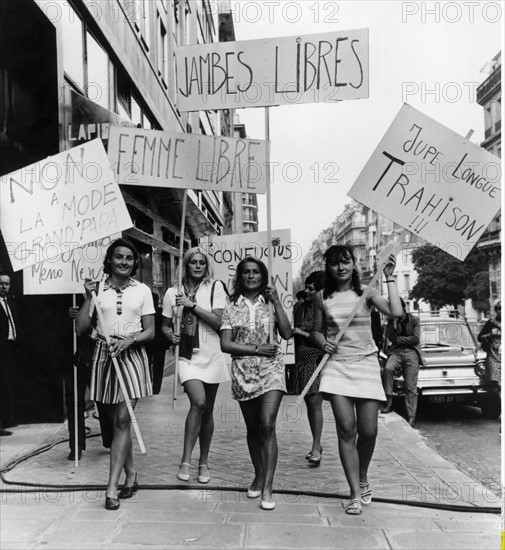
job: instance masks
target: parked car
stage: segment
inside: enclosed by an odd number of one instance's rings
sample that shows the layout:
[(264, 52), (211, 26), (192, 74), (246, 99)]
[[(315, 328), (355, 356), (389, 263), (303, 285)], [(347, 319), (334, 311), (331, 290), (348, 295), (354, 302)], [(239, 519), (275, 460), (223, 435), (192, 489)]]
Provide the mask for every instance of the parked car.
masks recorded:
[[(486, 354), (481, 350), (474, 334), (469, 325), (464, 319), (452, 317), (434, 316), (424, 317), (420, 316), (422, 351), (426, 366), (421, 365), (418, 381), (418, 394), (420, 402), (441, 403), (458, 403), (480, 407), (484, 417), (488, 419), (498, 418), (501, 413), (501, 403), (500, 396), (496, 389), (484, 384), (484, 361)], [(399, 377), (395, 382), (395, 396), (404, 395), (403, 378)]]

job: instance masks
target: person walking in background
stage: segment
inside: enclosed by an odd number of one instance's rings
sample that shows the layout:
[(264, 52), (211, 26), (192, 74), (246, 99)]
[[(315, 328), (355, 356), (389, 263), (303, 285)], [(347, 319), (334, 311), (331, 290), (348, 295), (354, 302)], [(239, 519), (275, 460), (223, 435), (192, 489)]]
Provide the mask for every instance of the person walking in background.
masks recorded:
[(386, 337), (390, 344), (387, 352), (388, 358), (383, 373), (383, 385), (387, 399), (386, 406), (380, 412), (384, 414), (391, 413), (393, 405), (392, 401), (394, 377), (402, 374), (404, 380), (405, 402), (409, 425), (414, 428), (415, 424), (418, 397), (417, 392), (417, 386), (420, 364), (424, 364), (421, 348), (420, 337), (420, 322), (418, 317), (406, 312), (406, 303), (400, 297), (403, 313), (400, 318), (389, 317), (387, 326)]
[(21, 311), (16, 299), (10, 295), (11, 285), (11, 277), (7, 272), (0, 271), (0, 354), (1, 358), (0, 363), (0, 436), (10, 436), (13, 432), (5, 428), (13, 426), (15, 421), (14, 414), (16, 372), (20, 365), (21, 357), (20, 347)]
[(155, 314), (155, 338), (146, 347), (150, 364), (153, 384), (153, 395), (157, 395), (160, 393), (163, 379), (167, 341), (162, 332), (162, 308), (159, 304), (159, 294), (152, 292), (153, 301), (156, 313)]
[[(210, 479), (208, 460), (210, 447), (214, 430), (213, 410), (219, 383), (229, 380), (229, 374), (224, 355), (221, 351), (218, 332), (226, 299), (226, 291), (222, 282), (213, 280), (213, 272), (210, 258), (201, 248), (195, 247), (187, 251), (182, 260), (182, 281), (183, 287), (180, 291), (175, 287), (168, 289), (163, 300), (163, 310), (162, 331), (169, 344), (179, 345), (179, 377), (190, 402), (190, 407), (185, 423), (183, 453), (177, 476), (182, 481), (188, 481), (190, 477), (191, 457), (197, 438), (200, 444), (200, 453), (197, 479), (201, 483), (208, 483)], [(181, 327), (179, 332), (174, 332), (174, 317), (179, 306), (183, 306)]]
[[(313, 301), (318, 292), (324, 287), (326, 275), (324, 271), (317, 271), (308, 275), (305, 281), (305, 300), (302, 305), (294, 310), (294, 329), (295, 355), (297, 374), (297, 395), (301, 394), (324, 355), (314, 344), (311, 339), (311, 333), (313, 329), (313, 320), (314, 316)], [(320, 373), (309, 389), (304, 398), (307, 409), (307, 414), (312, 436), (312, 448), (305, 458), (311, 465), (320, 466), (322, 455), (321, 437), (323, 428), (322, 397), (319, 391)]]
[(382, 297), (376, 290), (372, 289), (352, 320), (337, 345), (332, 342), (363, 293), (364, 289), (361, 284), (352, 246), (333, 245), (324, 254), (326, 265), (326, 281), (324, 290), (317, 294), (314, 303), (314, 322), (313, 341), (330, 357), (322, 370), (319, 390), (325, 399), (330, 401), (337, 427), (339, 452), (350, 491), (350, 501), (346, 508), (346, 514), (358, 515), (362, 513), (362, 505), (371, 503), (372, 494), (368, 478), (368, 468), (374, 451), (377, 434), (379, 402), (385, 400), (381, 379), (376, 346), (372, 337), (370, 310), (373, 305), (385, 315), (402, 316), (402, 309), (397, 290), (392, 277), (395, 267), (395, 258), (392, 254), (384, 268), (389, 299)]
[[(232, 355), (231, 377), (233, 398), (238, 400), (246, 424), (248, 449), (254, 469), (255, 477), (247, 492), (249, 498), (261, 497), (261, 509), (270, 510), (275, 508), (273, 493), (273, 480), (277, 462), (278, 450), (276, 434), (276, 419), (282, 396), (286, 392), (285, 371), (283, 355), (275, 334), (277, 328), (281, 337), (287, 340), (292, 334), (290, 323), (274, 287), (268, 285), (268, 272), (266, 266), (260, 260), (247, 256), (237, 264), (233, 292), (224, 310), (221, 328), (221, 350)], [(269, 342), (270, 334), (269, 301), (274, 307), (274, 341)]]
[(481, 344), (482, 349), (486, 352), (485, 367), (485, 380), (486, 384), (496, 387), (501, 395), (501, 300), (497, 300), (494, 305), (495, 317), (488, 320), (481, 330), (478, 336), (478, 340)]
[[(108, 247), (104, 260), (104, 273), (108, 276), (98, 294), (98, 303), (104, 317), (105, 327), (98, 322), (96, 340), (92, 366), (90, 399), (103, 404), (102, 409), (113, 423), (114, 429), (111, 447), (109, 476), (106, 493), (105, 506), (106, 510), (117, 510), (120, 505), (119, 499), (131, 498), (138, 490), (138, 476), (133, 461), (130, 415), (125, 400), (131, 401), (133, 409), (140, 398), (152, 395), (152, 385), (148, 360), (145, 345), (154, 338), (154, 306), (150, 288), (132, 278), (136, 273), (140, 260), (138, 252), (130, 241), (121, 238), (116, 240)], [(87, 278), (85, 282), (85, 300), (76, 317), (76, 331), (78, 336), (83, 336), (89, 331), (92, 314), (92, 294), (97, 284)], [(115, 356), (119, 362), (128, 395), (123, 395), (112, 360)], [(122, 490), (118, 493), (118, 482), (123, 467), (127, 476)], [(108, 346), (105, 338), (108, 332), (112, 342)]]

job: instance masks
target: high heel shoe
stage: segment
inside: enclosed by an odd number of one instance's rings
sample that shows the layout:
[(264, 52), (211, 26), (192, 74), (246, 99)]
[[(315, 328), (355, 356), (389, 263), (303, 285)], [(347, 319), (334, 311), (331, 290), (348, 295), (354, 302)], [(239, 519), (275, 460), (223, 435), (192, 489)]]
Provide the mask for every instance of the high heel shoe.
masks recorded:
[(204, 484), (209, 483), (210, 479), (210, 473), (209, 468), (207, 464), (200, 464), (199, 467), (199, 473), (197, 478), (198, 482)]
[[(179, 467), (179, 470), (176, 476), (179, 480), (184, 481), (189, 481), (190, 476), (189, 474), (190, 466), (192, 466), (188, 463), (181, 463)], [(184, 472), (183, 469), (188, 471)]]
[(118, 499), (128, 499), (135, 495), (137, 493), (138, 489), (138, 473), (135, 473), (135, 476), (134, 481), (132, 486), (124, 486), (121, 490), (118, 495)]
[(113, 511), (118, 510), (120, 506), (120, 503), (119, 498), (108, 497), (106, 492), (105, 505), (105, 509)]

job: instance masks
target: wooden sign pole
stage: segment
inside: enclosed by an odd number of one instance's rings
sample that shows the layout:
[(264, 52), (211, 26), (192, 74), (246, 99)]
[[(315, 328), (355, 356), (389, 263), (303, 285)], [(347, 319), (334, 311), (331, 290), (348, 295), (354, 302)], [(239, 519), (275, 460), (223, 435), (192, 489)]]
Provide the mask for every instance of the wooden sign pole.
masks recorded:
[[(268, 252), (268, 274), (273, 282), (273, 258), (272, 235), (271, 212), (271, 193), (270, 170), (270, 156), (269, 115), (269, 107), (265, 107), (265, 130), (266, 152), (266, 191), (267, 213), (267, 230)], [(274, 344), (274, 323), (273, 306), (270, 300), (269, 305), (269, 342)]]
[[(182, 292), (182, 270), (183, 268), (182, 263), (184, 252), (184, 247), (185, 225), (187, 201), (188, 190), (184, 189), (182, 209), (180, 234), (179, 255), (178, 281), (177, 292), (178, 295)], [(175, 366), (173, 392), (173, 410), (176, 406), (178, 382), (179, 378), (179, 352), (180, 348), (178, 343), (175, 347)], [(177, 307), (176, 310), (175, 321), (175, 325), (174, 329), (175, 333), (180, 334), (182, 311), (183, 307)]]
[[(75, 466), (77, 469), (79, 465), (79, 461), (78, 454), (79, 456), (78, 431), (78, 370), (74, 360), (73, 380), (74, 402), (74, 444), (75, 462)], [(77, 337), (75, 329), (75, 317), (73, 320), (74, 331), (73, 329), (73, 343), (74, 357), (77, 350)], [(73, 294), (72, 303), (72, 307), (75, 308), (76, 306), (76, 296), (77, 295)]]

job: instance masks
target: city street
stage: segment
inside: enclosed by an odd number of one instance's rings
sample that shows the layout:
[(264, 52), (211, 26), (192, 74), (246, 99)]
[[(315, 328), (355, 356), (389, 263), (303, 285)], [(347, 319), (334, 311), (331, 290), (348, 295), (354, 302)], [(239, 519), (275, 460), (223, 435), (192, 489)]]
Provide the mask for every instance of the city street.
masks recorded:
[(467, 475), (486, 486), (496, 494), (499, 489), (501, 483), (500, 452), (500, 420), (487, 420), (483, 418), (480, 410), (476, 407), (462, 406), (448, 407), (432, 405), (428, 407), (424, 407), (417, 423), (418, 429), (426, 444), (435, 450)]

